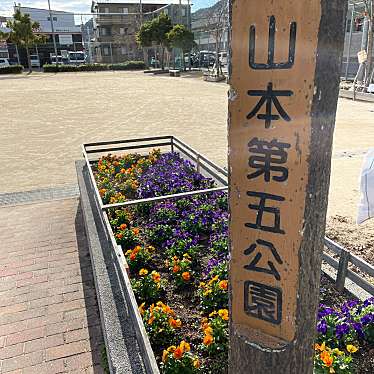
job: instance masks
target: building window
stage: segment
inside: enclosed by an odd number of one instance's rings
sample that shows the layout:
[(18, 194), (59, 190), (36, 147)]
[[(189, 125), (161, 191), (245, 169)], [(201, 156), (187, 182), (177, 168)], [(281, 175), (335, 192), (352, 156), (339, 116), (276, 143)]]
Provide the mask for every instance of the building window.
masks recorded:
[(110, 54), (109, 47), (103, 47), (103, 53), (106, 57), (107, 56)]
[(124, 46), (122, 46), (121, 49), (121, 54), (124, 55), (127, 53), (126, 47)]
[(128, 14), (129, 13), (128, 8), (123, 8), (122, 11), (124, 14)]
[(102, 36), (106, 36), (107, 35), (107, 31), (106, 28), (101, 28), (100, 31), (100, 35)]
[(182, 8), (182, 17), (185, 17), (186, 15), (186, 9), (184, 8)]
[[(53, 21), (57, 21), (57, 17), (52, 17)], [(49, 17), (47, 17), (47, 20), (49, 21), (52, 19)]]
[(168, 15), (169, 12), (168, 9), (164, 9), (163, 11), (165, 15)]
[(109, 13), (109, 8), (104, 8), (104, 13)]

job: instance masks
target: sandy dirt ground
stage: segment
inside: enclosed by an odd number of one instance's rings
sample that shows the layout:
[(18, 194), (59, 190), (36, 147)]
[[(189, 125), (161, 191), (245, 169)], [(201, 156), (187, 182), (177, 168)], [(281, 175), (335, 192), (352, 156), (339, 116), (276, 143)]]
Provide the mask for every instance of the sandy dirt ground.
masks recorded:
[[(0, 192), (14, 192), (76, 183), (74, 161), (81, 157), (80, 143), (86, 142), (156, 135), (176, 135), (219, 164), (225, 166), (227, 147), (227, 85), (203, 82), (200, 76), (189, 75), (179, 78), (146, 75), (140, 72), (100, 72), (96, 73), (33, 74), (16, 77), (0, 77), (2, 107), (0, 113), (0, 159), (1, 169)], [(349, 247), (370, 262), (374, 263), (374, 220), (357, 227), (355, 220), (359, 198), (359, 177), (365, 151), (374, 146), (374, 104), (339, 99), (333, 153), (327, 231), (332, 238)]]

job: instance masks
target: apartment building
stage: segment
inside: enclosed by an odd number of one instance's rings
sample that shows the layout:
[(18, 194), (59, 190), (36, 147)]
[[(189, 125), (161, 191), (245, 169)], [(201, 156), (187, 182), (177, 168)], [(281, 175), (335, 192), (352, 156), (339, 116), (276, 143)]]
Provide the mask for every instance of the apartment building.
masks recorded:
[[(142, 22), (150, 20), (155, 17), (162, 11), (169, 16), (174, 24), (183, 24), (190, 27), (190, 0), (147, 0), (135, 0), (117, 1), (113, 0), (111, 1), (93, 1), (91, 9), (94, 21), (94, 56), (96, 62), (105, 63), (114, 63), (132, 60), (144, 60), (143, 52), (138, 46), (136, 42), (136, 34), (141, 26)], [(148, 60), (156, 52), (147, 50)]]

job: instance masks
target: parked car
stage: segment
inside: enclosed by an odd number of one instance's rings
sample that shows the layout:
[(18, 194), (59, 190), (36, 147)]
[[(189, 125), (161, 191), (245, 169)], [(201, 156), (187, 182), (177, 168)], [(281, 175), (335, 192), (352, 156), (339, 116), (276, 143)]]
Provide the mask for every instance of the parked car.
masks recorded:
[(40, 68), (41, 66), (40, 60), (38, 55), (31, 55), (30, 57), (31, 63), (31, 67), (33, 67)]
[(9, 61), (7, 58), (0, 58), (0, 68), (2, 68), (10, 66)]
[(69, 50), (68, 54), (69, 64), (75, 64), (77, 65), (86, 63), (86, 57), (85, 53), (80, 51), (78, 52), (70, 52)]
[(66, 64), (70, 61), (68, 60), (70, 59), (64, 58), (61, 56), (57, 56), (57, 60), (56, 62), (56, 57), (55, 55), (51, 55), (50, 60), (51, 60), (51, 64), (56, 65), (57, 63), (61, 65)]

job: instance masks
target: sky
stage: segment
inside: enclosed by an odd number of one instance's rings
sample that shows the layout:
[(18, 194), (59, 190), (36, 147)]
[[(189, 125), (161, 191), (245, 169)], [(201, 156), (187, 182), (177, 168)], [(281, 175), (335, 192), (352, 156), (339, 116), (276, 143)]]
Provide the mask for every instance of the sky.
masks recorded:
[[(69, 11), (77, 13), (79, 12), (84, 13), (89, 13), (92, 2), (91, 0), (51, 0), (51, 8), (54, 10), (58, 10)], [(0, 15), (9, 16), (13, 14), (14, 0), (0, 0)], [(15, 2), (19, 3), (20, 2), (22, 6), (25, 6), (48, 9), (48, 0), (34, 0), (22, 1), (20, 0)], [(200, 8), (206, 7), (214, 4), (218, 0), (190, 0), (193, 4), (192, 10), (195, 11)]]

